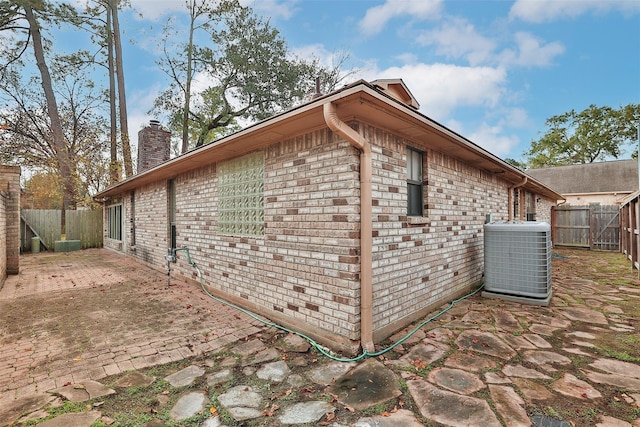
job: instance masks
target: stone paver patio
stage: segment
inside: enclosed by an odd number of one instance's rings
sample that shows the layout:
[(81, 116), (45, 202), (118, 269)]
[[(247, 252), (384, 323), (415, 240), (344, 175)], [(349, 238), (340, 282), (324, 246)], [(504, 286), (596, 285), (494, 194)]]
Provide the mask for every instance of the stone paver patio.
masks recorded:
[[(640, 427), (640, 365), (604, 356), (600, 339), (639, 339), (640, 320), (635, 314), (640, 303), (640, 282), (630, 278), (621, 286), (614, 277), (599, 283), (580, 274), (594, 266), (580, 263), (598, 261), (598, 252), (575, 253), (575, 259), (553, 261), (564, 268), (554, 270), (554, 296), (549, 307), (530, 306), (476, 295), (457, 304), (385, 356), (352, 363), (334, 362), (317, 355), (308, 367), (296, 354), (306, 353), (309, 347), (286, 335), (274, 345), (272, 331), (242, 315), (204, 297), (196, 287), (179, 282), (167, 289), (165, 275), (108, 251), (92, 250), (63, 256), (48, 254), (23, 257), (21, 276), (10, 278), (0, 293), (0, 426), (17, 418), (16, 402), (22, 402), (21, 413), (32, 413), (47, 403), (47, 391), (64, 396), (70, 386), (74, 396), (100, 388), (90, 381), (131, 370), (131, 378), (123, 377), (120, 384), (127, 385), (136, 371), (199, 354), (213, 354), (224, 347), (239, 357), (189, 366), (164, 379), (184, 391), (169, 413), (178, 422), (214, 406), (222, 407), (239, 423), (250, 420), (257, 425), (290, 425), (321, 422), (332, 427), (347, 427), (340, 417), (355, 411), (358, 426), (555, 426)], [(322, 400), (286, 401), (270, 419), (264, 405), (273, 399), (270, 389), (281, 382), (296, 391), (317, 389), (335, 397), (331, 403)], [(414, 412), (403, 409), (373, 416), (356, 415), (377, 405), (412, 399)], [(565, 422), (530, 409), (560, 407), (569, 401), (576, 414), (564, 413)], [(220, 394), (211, 402), (204, 390), (191, 389), (190, 384), (201, 377)], [(202, 426), (222, 426), (219, 416), (207, 419)], [(85, 415), (85, 419), (96, 420), (96, 410)], [(390, 339), (399, 340), (411, 327)], [(593, 410), (589, 418), (578, 413)]]

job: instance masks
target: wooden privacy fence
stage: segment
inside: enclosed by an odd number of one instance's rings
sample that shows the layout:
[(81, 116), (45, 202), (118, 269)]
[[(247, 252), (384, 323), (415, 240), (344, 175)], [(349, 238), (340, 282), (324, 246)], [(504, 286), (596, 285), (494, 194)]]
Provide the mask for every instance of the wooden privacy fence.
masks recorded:
[(640, 264), (639, 260), (640, 248), (640, 191), (630, 197), (622, 205), (620, 211), (622, 226), (622, 238), (621, 251), (631, 262), (632, 267), (638, 269), (638, 277), (640, 277)]
[[(21, 213), (21, 251), (31, 250), (31, 237), (39, 237), (43, 246), (47, 249), (53, 249), (55, 240), (61, 240), (61, 210), (45, 210), (23, 209)], [(82, 249), (88, 248), (103, 247), (103, 212), (101, 208), (96, 210), (66, 210), (66, 232), (65, 236), (66, 240), (80, 240)]]
[(552, 209), (552, 239), (554, 246), (569, 246), (603, 250), (620, 251), (620, 219), (618, 206), (600, 205), (593, 205), (585, 206), (559, 206)]

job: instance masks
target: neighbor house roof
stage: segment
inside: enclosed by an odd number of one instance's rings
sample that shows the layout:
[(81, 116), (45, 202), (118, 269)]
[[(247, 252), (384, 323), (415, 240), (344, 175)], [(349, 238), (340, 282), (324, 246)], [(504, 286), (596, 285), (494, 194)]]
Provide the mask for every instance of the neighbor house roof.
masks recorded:
[(432, 148), (490, 173), (499, 175), (505, 180), (514, 184), (522, 184), (527, 176), (524, 188), (552, 199), (561, 200), (562, 196), (550, 188), (460, 135), (420, 113), (416, 108), (417, 103), (402, 81), (398, 80), (379, 80), (371, 83), (361, 80), (289, 110), (273, 116), (204, 146), (195, 149), (109, 187), (96, 195), (95, 199), (105, 199), (159, 180), (172, 178), (180, 174), (212, 163), (239, 156), (268, 146), (276, 142), (327, 127), (323, 113), (323, 104), (333, 102), (340, 120), (348, 123), (355, 120), (390, 130), (410, 141), (422, 142), (427, 141)]
[(638, 162), (634, 160), (619, 160), (613, 161), (544, 168), (527, 170), (528, 174), (563, 195), (574, 194), (605, 193), (630, 193), (638, 189)]

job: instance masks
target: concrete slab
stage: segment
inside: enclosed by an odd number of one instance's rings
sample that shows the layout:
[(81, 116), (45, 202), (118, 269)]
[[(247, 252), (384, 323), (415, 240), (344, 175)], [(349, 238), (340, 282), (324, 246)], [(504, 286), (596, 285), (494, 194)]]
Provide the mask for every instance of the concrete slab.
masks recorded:
[(640, 379), (640, 365), (628, 362), (621, 361), (612, 359), (606, 359), (602, 358), (604, 359), (599, 359), (590, 364), (591, 367), (613, 374), (615, 374), (632, 378)]
[(531, 402), (541, 400), (547, 400), (551, 399), (555, 397), (555, 395), (549, 391), (546, 387), (532, 380), (524, 378), (513, 377), (511, 380), (518, 388), (522, 393), (527, 401), (531, 403)]
[(210, 374), (207, 378), (207, 385), (212, 388), (217, 386), (233, 378), (233, 372), (229, 369), (224, 369), (220, 371)]
[(240, 385), (231, 388), (225, 393), (218, 396), (217, 400), (230, 414), (235, 420), (240, 421), (257, 418), (262, 416), (262, 396), (253, 390), (253, 388), (247, 385)]
[(608, 325), (608, 321), (606, 317), (602, 312), (582, 307), (566, 307), (557, 311), (569, 319), (573, 321), (577, 321), (585, 323), (597, 324), (602, 325)]
[(548, 380), (552, 378), (534, 369), (527, 368), (521, 365), (505, 365), (502, 370), (503, 374), (510, 377), (514, 377), (534, 379), (543, 379)]
[(606, 374), (585, 370), (581, 371), (586, 375), (589, 380), (595, 383), (612, 385), (618, 387), (625, 389), (631, 392), (640, 391), (640, 379), (632, 378), (631, 377), (614, 374)]
[(56, 398), (48, 394), (34, 394), (13, 400), (3, 399), (0, 403), (0, 425), (10, 425), (21, 417), (22, 415), (31, 413), (43, 407)]

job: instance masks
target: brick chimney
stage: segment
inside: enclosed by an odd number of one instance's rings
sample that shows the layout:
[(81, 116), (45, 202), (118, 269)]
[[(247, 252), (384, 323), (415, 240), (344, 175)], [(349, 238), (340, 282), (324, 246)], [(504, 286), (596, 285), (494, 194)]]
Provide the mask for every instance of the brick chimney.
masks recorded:
[(154, 167), (170, 159), (170, 142), (171, 136), (170, 132), (162, 127), (158, 120), (150, 120), (150, 124), (138, 132), (138, 162), (137, 173), (141, 173)]

